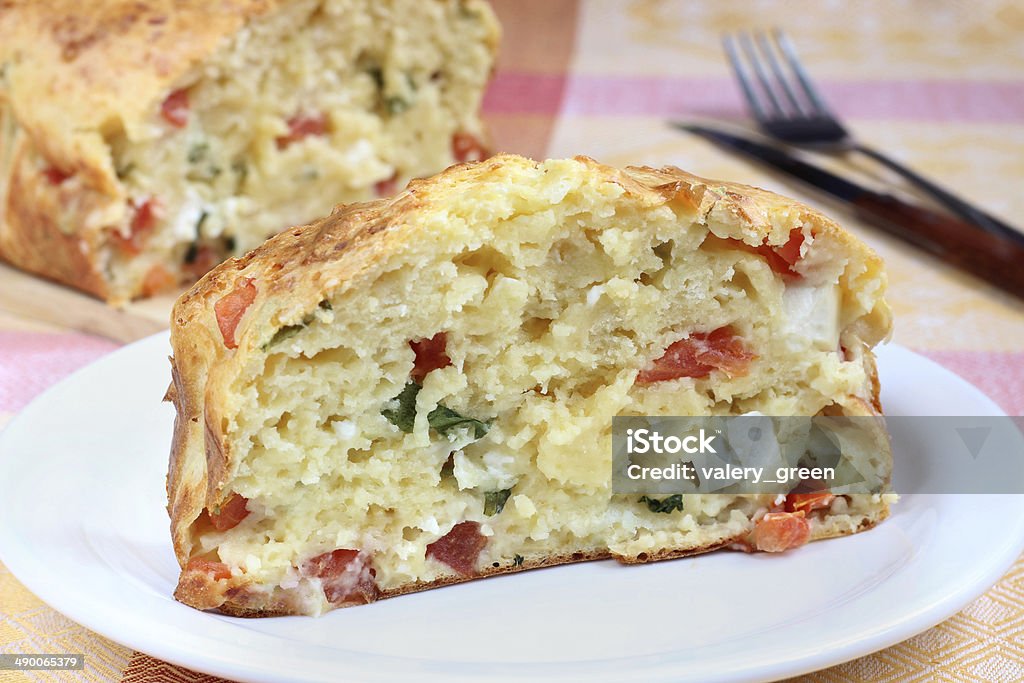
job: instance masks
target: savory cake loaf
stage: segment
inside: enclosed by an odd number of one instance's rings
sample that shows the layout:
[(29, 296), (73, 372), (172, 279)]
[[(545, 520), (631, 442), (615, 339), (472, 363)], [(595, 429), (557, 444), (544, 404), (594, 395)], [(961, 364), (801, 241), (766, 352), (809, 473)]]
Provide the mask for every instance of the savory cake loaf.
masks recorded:
[(13, 0), (0, 6), (0, 259), (118, 303), (194, 280), (228, 255), (244, 253), (281, 229), (325, 215), (337, 201), (359, 201), (392, 194), (411, 178), (433, 174), (456, 161), (483, 157), (485, 135), (478, 111), (495, 55), (499, 29), (490, 7), (482, 0), (239, 0), (233, 2), (98, 0), (92, 2)]
[(611, 168), (585, 158), (539, 162), (502, 154), (483, 162), (457, 165), (388, 199), (339, 207), (329, 217), (282, 233), (240, 259), (218, 266), (178, 300), (172, 317), (173, 383), (167, 394), (177, 411), (168, 482), (172, 540), (182, 570), (175, 597), (188, 605), (239, 615), (310, 614), (477, 577), (572, 561), (612, 557), (631, 564), (728, 547), (775, 552), (868, 528), (887, 516), (888, 495), (685, 495), (672, 501), (611, 493), (611, 426), (615, 415), (879, 415), (878, 385), (871, 347), (891, 330), (882, 264), (875, 254), (820, 213), (764, 190), (698, 178), (677, 169)]

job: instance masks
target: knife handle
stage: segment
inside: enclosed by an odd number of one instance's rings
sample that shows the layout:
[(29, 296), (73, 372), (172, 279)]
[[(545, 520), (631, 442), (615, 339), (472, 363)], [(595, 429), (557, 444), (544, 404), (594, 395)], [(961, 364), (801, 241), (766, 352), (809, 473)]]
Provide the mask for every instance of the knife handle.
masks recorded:
[(911, 243), (928, 251), (943, 260), (1024, 299), (1024, 233), (1018, 239), (986, 231), (972, 223), (907, 202), (888, 194), (865, 192), (852, 203), (862, 218)]

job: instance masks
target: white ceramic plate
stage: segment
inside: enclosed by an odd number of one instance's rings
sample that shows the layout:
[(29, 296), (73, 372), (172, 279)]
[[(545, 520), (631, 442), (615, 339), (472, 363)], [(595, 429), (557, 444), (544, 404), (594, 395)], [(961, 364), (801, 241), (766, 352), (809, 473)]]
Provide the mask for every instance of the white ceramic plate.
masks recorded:
[[(565, 566), (474, 582), (333, 612), (321, 618), (294, 617), (245, 620), (198, 612), (171, 600), (179, 568), (170, 549), (163, 485), (174, 410), (160, 401), (169, 379), (167, 336), (162, 334), (128, 346), (70, 377), (35, 401), (0, 435), (0, 558), (31, 591), (78, 623), (125, 645), (191, 669), (245, 681), (517, 681), (526, 680), (750, 681), (775, 679), (832, 665), (894, 644), (947, 618), (983, 592), (1005, 572), (1024, 547), (1024, 496), (915, 495), (903, 498), (888, 521), (868, 533), (812, 545), (784, 555), (725, 553), (626, 568), (610, 561)], [(879, 356), (884, 402), (892, 415), (1000, 415), (998, 407), (975, 388), (944, 369), (904, 349), (889, 346)], [(895, 443), (895, 453), (928, 452), (941, 458), (942, 446), (921, 448), (930, 436), (919, 434), (920, 443)]]

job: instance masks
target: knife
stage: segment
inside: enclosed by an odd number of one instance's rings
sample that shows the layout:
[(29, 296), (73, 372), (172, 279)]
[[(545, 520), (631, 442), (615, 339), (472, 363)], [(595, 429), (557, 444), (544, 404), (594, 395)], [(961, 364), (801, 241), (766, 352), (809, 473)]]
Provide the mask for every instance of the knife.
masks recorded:
[(858, 217), (1004, 290), (1024, 299), (1024, 233), (993, 233), (971, 223), (860, 185), (774, 147), (753, 140), (703, 126), (685, 123), (672, 123), (675, 127), (702, 137), (719, 146), (739, 152), (792, 176), (850, 205)]

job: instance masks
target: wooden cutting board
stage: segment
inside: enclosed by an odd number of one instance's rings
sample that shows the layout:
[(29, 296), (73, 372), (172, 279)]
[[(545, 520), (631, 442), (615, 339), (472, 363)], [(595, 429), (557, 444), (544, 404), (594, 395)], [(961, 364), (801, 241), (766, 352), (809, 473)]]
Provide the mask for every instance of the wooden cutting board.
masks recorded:
[(56, 331), (78, 331), (98, 335), (124, 343), (131, 342), (168, 328), (171, 308), (180, 291), (129, 304), (119, 310), (97, 299), (67, 287), (19, 271), (0, 262), (0, 327), (7, 329), (40, 329)]

